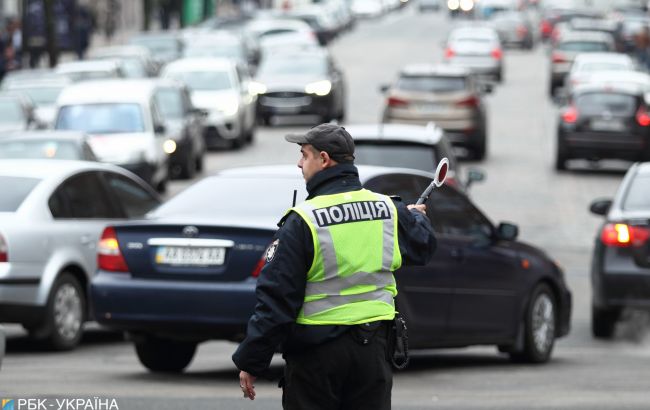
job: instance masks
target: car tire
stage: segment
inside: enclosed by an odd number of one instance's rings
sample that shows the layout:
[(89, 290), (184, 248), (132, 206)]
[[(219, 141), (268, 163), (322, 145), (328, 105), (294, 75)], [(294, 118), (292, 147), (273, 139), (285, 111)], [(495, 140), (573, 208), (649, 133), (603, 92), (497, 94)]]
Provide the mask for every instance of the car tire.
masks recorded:
[(191, 150), (190, 151), (187, 157), (185, 162), (181, 168), (180, 175), (179, 175), (181, 179), (192, 179), (196, 175), (197, 169), (197, 162)]
[(142, 340), (136, 341), (135, 346), (136, 353), (141, 363), (148, 369), (153, 372), (170, 373), (180, 373), (189, 365), (193, 358), (197, 347), (197, 343), (171, 340), (152, 337), (147, 337)]
[(485, 158), (487, 149), (487, 137), (484, 131), (478, 138), (479, 142), (473, 147), (472, 152), (472, 158), (475, 160), (482, 160)]
[(553, 349), (556, 335), (557, 309), (556, 299), (554, 294), (548, 285), (544, 283), (540, 283), (534, 288), (527, 306), (523, 323), (523, 351), (509, 353), (512, 361), (531, 363), (543, 363), (549, 360)]
[(566, 148), (565, 144), (561, 141), (559, 137), (558, 137), (556, 153), (555, 164), (555, 169), (558, 171), (564, 171), (568, 168), (566, 166), (566, 161), (570, 158)]
[(251, 144), (255, 141), (254, 140), (256, 129), (255, 125), (253, 124), (250, 128), (246, 134), (246, 136), (245, 140), (247, 144)]
[(616, 323), (620, 316), (620, 309), (615, 309), (599, 308), (592, 305), (591, 322), (592, 335), (596, 338), (605, 339), (610, 339), (613, 337)]
[(60, 351), (73, 349), (80, 343), (83, 333), (83, 324), (86, 318), (87, 306), (86, 297), (79, 282), (75, 276), (67, 272), (63, 272), (58, 277), (51, 288), (45, 312), (44, 322), (39, 326), (29, 328), (30, 336), (35, 339), (43, 341), (48, 348)]

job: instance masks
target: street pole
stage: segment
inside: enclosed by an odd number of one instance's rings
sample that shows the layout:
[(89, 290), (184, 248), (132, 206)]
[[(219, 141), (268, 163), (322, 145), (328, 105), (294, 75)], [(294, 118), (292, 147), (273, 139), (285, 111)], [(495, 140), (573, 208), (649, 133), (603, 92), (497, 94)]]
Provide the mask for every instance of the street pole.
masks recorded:
[(54, 21), (53, 10), (53, 0), (43, 0), (44, 4), (44, 11), (46, 34), (46, 47), (48, 52), (49, 58), (49, 66), (52, 68), (56, 66), (58, 61), (58, 50), (56, 34)]

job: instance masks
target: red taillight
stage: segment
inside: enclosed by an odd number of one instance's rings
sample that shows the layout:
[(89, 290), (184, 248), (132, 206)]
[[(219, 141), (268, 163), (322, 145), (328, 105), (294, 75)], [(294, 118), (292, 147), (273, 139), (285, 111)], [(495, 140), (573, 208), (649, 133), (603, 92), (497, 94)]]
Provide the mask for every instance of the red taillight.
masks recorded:
[(501, 49), (500, 48), (496, 48), (492, 50), (491, 54), (494, 59), (499, 60), (502, 58), (503, 54)]
[(445, 58), (449, 59), (450, 58), (454, 56), (455, 54), (454, 50), (449, 47), (448, 46), (445, 50)]
[(564, 54), (557, 52), (553, 52), (552, 55), (552, 62), (555, 63), (563, 63), (567, 62), (567, 60)]
[(457, 106), (466, 107), (477, 107), (479, 104), (479, 99), (475, 96), (471, 96), (456, 103)]
[(0, 236), (0, 262), (8, 262), (8, 245), (3, 236), (1, 234)]
[(565, 123), (569, 123), (572, 124), (577, 122), (579, 115), (578, 110), (573, 106), (571, 106), (562, 113), (562, 119)]
[(551, 24), (547, 20), (543, 20), (540, 25), (540, 30), (543, 36), (548, 37), (548, 36), (551, 32), (553, 28)]
[(119, 248), (119, 243), (114, 228), (108, 227), (104, 229), (98, 245), (98, 269), (106, 271), (117, 272), (128, 272), (128, 268)]
[(387, 102), (388, 106), (393, 107), (403, 107), (409, 104), (407, 101), (403, 99), (395, 97), (388, 97)]
[(639, 125), (645, 127), (650, 126), (650, 116), (646, 110), (642, 105), (638, 110), (636, 114), (636, 119)]
[(601, 233), (601, 241), (607, 246), (623, 247), (636, 246), (641, 246), (645, 244), (650, 237), (650, 230), (646, 228), (637, 226), (632, 226), (625, 224), (606, 224)]

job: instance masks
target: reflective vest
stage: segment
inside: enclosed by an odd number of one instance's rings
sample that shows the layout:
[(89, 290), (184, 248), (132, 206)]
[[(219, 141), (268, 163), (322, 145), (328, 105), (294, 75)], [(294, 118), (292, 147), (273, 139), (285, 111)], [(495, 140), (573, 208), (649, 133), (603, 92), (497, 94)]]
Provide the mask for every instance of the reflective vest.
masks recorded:
[(392, 320), (395, 314), (394, 298), (398, 292), (392, 272), (401, 266), (402, 260), (398, 242), (398, 230), (397, 209), (389, 197), (363, 189), (357, 191), (321, 196), (306, 201), (290, 209), (300, 215), (310, 228), (313, 240), (314, 256), (307, 278), (305, 298), (296, 323), (311, 325), (324, 325), (328, 324), (351, 325), (380, 320)]

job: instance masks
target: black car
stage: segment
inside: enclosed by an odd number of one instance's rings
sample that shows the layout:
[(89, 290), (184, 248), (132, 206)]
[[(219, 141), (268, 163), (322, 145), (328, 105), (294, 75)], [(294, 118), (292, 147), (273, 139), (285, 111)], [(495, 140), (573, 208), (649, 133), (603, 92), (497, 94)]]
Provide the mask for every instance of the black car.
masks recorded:
[(647, 309), (650, 305), (650, 162), (634, 164), (627, 172), (614, 198), (597, 200), (592, 203), (590, 209), (593, 214), (605, 216), (605, 220), (596, 237), (591, 268), (592, 298), (592, 334), (598, 338), (611, 338), (614, 334), (616, 322), (620, 319), (623, 308), (638, 308)]
[(98, 161), (88, 142), (88, 138), (84, 133), (71, 131), (30, 131), (26, 132), (16, 132), (4, 134), (0, 134), (0, 159), (4, 158), (9, 159), (54, 159), (71, 160)]
[(257, 109), (258, 119), (269, 125), (271, 116), (294, 115), (313, 115), (318, 116), (318, 123), (333, 120), (343, 120), (345, 116), (345, 83), (343, 73), (326, 50), (311, 47), (301, 50), (294, 49), (264, 57), (258, 69), (255, 80), (259, 95)]
[(592, 160), (609, 159), (620, 159), (633, 161), (650, 159), (650, 113), (644, 97), (646, 87), (636, 84), (617, 84), (613, 83), (601, 84), (594, 83), (576, 87), (569, 98), (568, 105), (562, 109), (558, 123), (556, 160), (555, 164), (556, 170), (565, 170), (567, 160), (579, 158)]
[[(226, 170), (202, 180), (171, 199), (148, 216), (150, 220), (115, 225), (106, 229), (99, 247), (99, 270), (89, 287), (96, 319), (103, 325), (127, 331), (132, 335), (140, 361), (152, 371), (181, 371), (189, 364), (199, 343), (211, 339), (241, 340), (255, 305), (255, 280), (264, 263), (264, 252), (277, 228), (276, 222), (290, 206), (295, 189), (301, 202), (306, 196), (303, 178), (295, 165), (254, 167)], [(516, 241), (517, 226), (505, 223), (495, 226), (458, 190), (445, 185), (434, 191), (427, 205), (439, 247), (429, 265), (405, 267), (396, 272), (398, 288), (397, 307), (408, 319), (410, 348), (457, 347), (482, 344), (496, 345), (515, 359), (545, 363), (550, 357), (555, 339), (568, 334), (571, 308), (571, 293), (567, 288), (562, 271), (545, 253), (533, 247)], [(382, 193), (401, 195), (406, 203), (413, 203), (433, 178), (432, 173), (396, 168), (359, 166), (361, 181), (366, 188)], [(264, 201), (264, 206), (250, 199), (251, 193)]]

